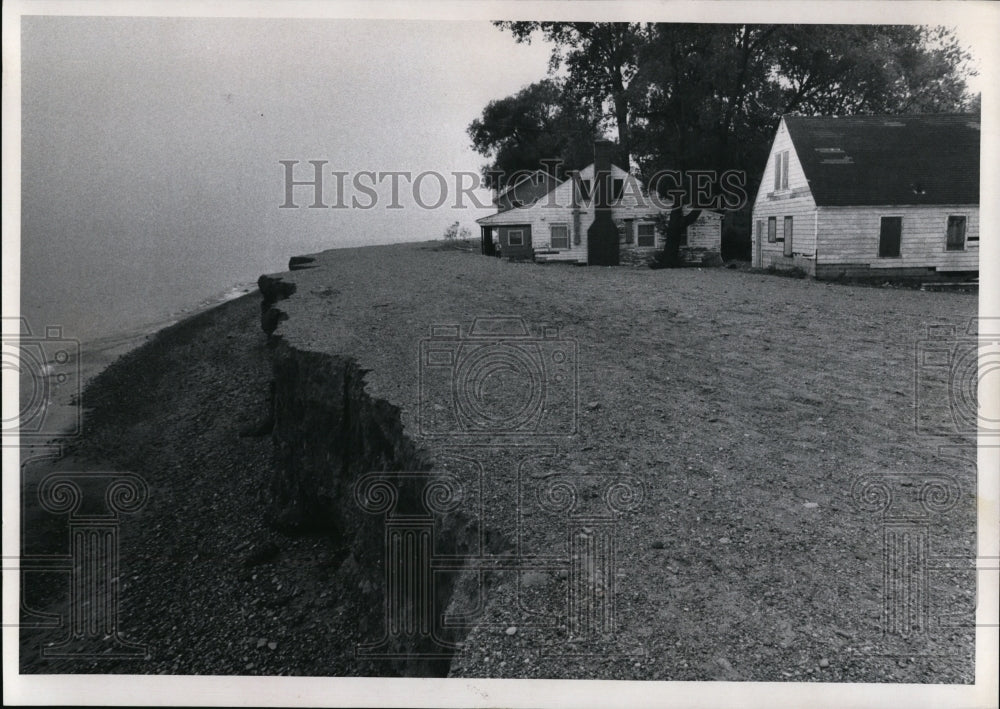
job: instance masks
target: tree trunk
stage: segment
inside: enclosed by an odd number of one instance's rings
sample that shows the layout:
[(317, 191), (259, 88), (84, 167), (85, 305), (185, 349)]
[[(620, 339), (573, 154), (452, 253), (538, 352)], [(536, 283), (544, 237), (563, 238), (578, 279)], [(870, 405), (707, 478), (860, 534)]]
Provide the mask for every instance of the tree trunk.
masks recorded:
[(701, 210), (693, 210), (684, 216), (682, 206), (676, 206), (671, 209), (666, 226), (665, 241), (663, 249), (657, 253), (654, 261), (651, 265), (655, 268), (677, 268), (683, 265), (680, 250), (688, 226), (696, 221), (701, 216)]
[(618, 137), (620, 167), (628, 173), (630, 170), (630, 159), (631, 153), (628, 103), (628, 98), (623, 89), (620, 93), (616, 93), (614, 99)]

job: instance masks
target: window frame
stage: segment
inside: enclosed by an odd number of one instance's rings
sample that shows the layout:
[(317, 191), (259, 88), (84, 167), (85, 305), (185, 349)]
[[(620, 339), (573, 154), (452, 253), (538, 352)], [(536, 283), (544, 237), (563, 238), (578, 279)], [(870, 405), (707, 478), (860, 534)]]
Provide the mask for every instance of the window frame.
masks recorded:
[(778, 243), (777, 236), (776, 222), (777, 218), (776, 216), (767, 216), (767, 242), (772, 244), (774, 243)]
[[(945, 252), (962, 252), (967, 250), (968, 243), (970, 240), (968, 233), (968, 216), (964, 214), (948, 214), (946, 218), (945, 235)], [(953, 219), (960, 219), (962, 224), (962, 239), (960, 247), (956, 248), (951, 248), (949, 238), (950, 226)], [(978, 242), (978, 238), (973, 240)]]
[(792, 250), (794, 245), (793, 239), (794, 219), (792, 215), (784, 215), (783, 220), (782, 241), (784, 245), (783, 254), (786, 257), (790, 257), (794, 254)]
[(774, 192), (779, 192), (788, 190), (789, 151), (787, 148), (786, 150), (779, 151), (774, 154)]
[[(571, 239), (569, 225), (566, 223), (554, 223), (549, 225), (549, 248), (556, 250), (569, 249), (571, 246)], [(556, 246), (554, 242), (553, 231), (556, 229), (563, 229), (565, 232), (565, 246)]]
[[(507, 244), (512, 247), (517, 246), (522, 247), (525, 245), (524, 238), (524, 229), (507, 229)], [(517, 234), (519, 235), (519, 240), (516, 244), (512, 239), (512, 235)]]
[[(644, 248), (655, 248), (656, 244), (656, 234), (655, 223), (651, 222), (639, 222), (636, 226), (636, 246)], [(643, 236), (642, 231), (643, 227), (648, 227), (650, 230), (650, 234)], [(645, 244), (642, 241), (643, 238), (651, 238), (651, 243)]]

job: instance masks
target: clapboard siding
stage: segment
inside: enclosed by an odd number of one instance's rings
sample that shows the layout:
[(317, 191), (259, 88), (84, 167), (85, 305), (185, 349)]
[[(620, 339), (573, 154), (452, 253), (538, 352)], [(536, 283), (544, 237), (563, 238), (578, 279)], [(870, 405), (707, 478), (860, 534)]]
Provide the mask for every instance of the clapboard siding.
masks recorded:
[[(977, 205), (866, 206), (818, 206), (785, 120), (781, 120), (775, 136), (754, 205), (751, 240), (756, 266), (801, 267), (814, 276), (832, 277), (842, 272), (853, 274), (877, 269), (911, 273), (926, 269), (945, 271), (978, 271), (979, 249), (979, 215)], [(887, 258), (878, 256), (881, 219), (884, 215), (902, 217), (900, 256)], [(945, 248), (948, 215), (963, 215), (967, 217), (965, 250), (949, 251)], [(793, 217), (793, 257), (784, 257), (784, 242), (767, 242), (767, 218), (775, 217), (778, 239), (782, 236), (784, 219), (787, 215)], [(775, 155), (789, 151), (787, 189), (775, 189)], [(846, 169), (854, 163), (843, 162)], [(760, 257), (757, 262), (758, 240)]]
[[(872, 269), (915, 268), (933, 268), (943, 271), (978, 270), (979, 242), (975, 240), (979, 235), (979, 206), (955, 205), (947, 206), (825, 207), (818, 209), (819, 249), (818, 262), (823, 265), (846, 264), (869, 264)], [(895, 216), (902, 217), (902, 231), (899, 257), (879, 258), (878, 251), (881, 217)], [(965, 251), (946, 251), (947, 222), (949, 215), (963, 215), (967, 217)]]
[[(571, 256), (582, 263), (587, 261), (587, 232), (595, 218), (594, 204), (577, 200), (578, 207), (573, 208), (573, 180), (567, 180), (529, 206), (507, 210), (477, 221), (482, 225), (495, 227), (505, 225), (530, 224), (534, 251), (552, 251), (550, 240), (551, 225), (566, 225), (569, 230), (571, 246), (567, 249), (557, 249), (561, 258)], [(663, 247), (665, 236), (657, 231), (655, 247), (637, 247), (638, 224), (651, 221), (662, 211), (646, 197), (639, 180), (612, 164), (612, 179), (620, 179), (625, 181), (621, 200), (612, 205), (612, 218), (618, 225), (632, 219), (632, 244), (626, 244), (624, 234), (620, 240), (622, 248), (639, 252), (651, 252)], [(706, 211), (688, 230), (688, 245), (721, 251), (721, 215)], [(580, 171), (580, 180), (589, 180), (593, 186), (594, 169), (592, 165)]]
[[(752, 254), (756, 254), (758, 234), (757, 223), (762, 220), (763, 226), (760, 234), (762, 263), (756, 265), (766, 267), (772, 265), (797, 265), (803, 259), (814, 260), (816, 251), (816, 205), (809, 188), (808, 182), (783, 119), (777, 131), (757, 195), (754, 208), (751, 239)], [(767, 223), (769, 216), (777, 219), (777, 238), (782, 239), (784, 219), (787, 215), (793, 217), (792, 251), (797, 258), (789, 259), (784, 256), (784, 241), (767, 242)], [(787, 189), (775, 190), (775, 155), (789, 151)]]

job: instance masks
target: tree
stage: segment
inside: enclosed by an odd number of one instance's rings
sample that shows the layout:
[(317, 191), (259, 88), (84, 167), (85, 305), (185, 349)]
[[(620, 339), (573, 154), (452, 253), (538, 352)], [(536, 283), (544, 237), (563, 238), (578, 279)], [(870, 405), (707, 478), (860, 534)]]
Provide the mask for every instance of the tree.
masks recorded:
[(567, 83), (579, 97), (604, 118), (612, 119), (617, 129), (620, 165), (627, 170), (630, 166), (631, 148), (630, 82), (637, 69), (637, 51), (643, 40), (640, 25), (635, 23), (537, 22), (518, 22), (502, 21), (493, 24), (512, 33), (517, 42), (529, 43), (533, 34), (539, 31), (553, 46), (550, 62), (550, 74), (565, 64), (567, 71)]
[[(646, 180), (661, 170), (738, 170), (746, 174), (745, 193), (755, 193), (777, 122), (783, 114), (828, 115), (889, 114), (975, 109), (966, 87), (970, 59), (951, 32), (941, 28), (875, 25), (767, 25), (497, 22), (497, 26), (527, 43), (537, 31), (551, 44), (550, 74), (566, 69), (562, 100), (576, 99), (578, 108), (597, 112), (617, 126), (623, 166), (633, 157)], [(696, 210), (683, 214), (683, 199), (678, 199), (664, 221), (667, 245), (659, 261), (663, 265), (677, 265), (685, 228), (700, 215)], [(690, 179), (681, 187), (691, 192)]]
[(460, 221), (455, 221), (446, 228), (443, 237), (446, 241), (454, 241), (459, 239), (464, 240), (468, 240), (471, 235), (471, 231), (468, 227), (460, 226)]
[(579, 97), (567, 92), (563, 82), (553, 79), (546, 79), (528, 86), (512, 96), (490, 102), (467, 129), (476, 152), (494, 159), (482, 169), (486, 187), (502, 189), (513, 175), (541, 168), (552, 170), (552, 162), (561, 162), (568, 169), (578, 169), (590, 163), (592, 157), (594, 140), (600, 136), (599, 127), (600, 118), (593, 111), (581, 110)]
[[(638, 69), (632, 83), (634, 99), (633, 147), (643, 174), (650, 175), (663, 168), (679, 170), (742, 170), (747, 176), (747, 194), (754, 194), (776, 124), (783, 114), (844, 115), (960, 110), (970, 105), (963, 75), (968, 72), (968, 56), (946, 30), (906, 26), (687, 25), (659, 24), (648, 27), (638, 54)], [(659, 265), (679, 265), (679, 248), (686, 227), (698, 217), (697, 210), (685, 215), (678, 203), (665, 221), (666, 246), (659, 259)]]

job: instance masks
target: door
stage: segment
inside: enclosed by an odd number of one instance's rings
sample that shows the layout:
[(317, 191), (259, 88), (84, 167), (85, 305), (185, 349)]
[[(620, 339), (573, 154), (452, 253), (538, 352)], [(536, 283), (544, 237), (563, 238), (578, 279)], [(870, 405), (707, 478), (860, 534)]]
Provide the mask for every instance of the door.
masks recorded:
[(879, 246), (878, 256), (885, 258), (900, 257), (902, 217), (882, 217), (880, 225)]
[(762, 253), (763, 227), (764, 221), (759, 219), (756, 223), (756, 238), (754, 244), (754, 249), (753, 266), (758, 268), (762, 267)]

